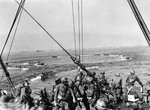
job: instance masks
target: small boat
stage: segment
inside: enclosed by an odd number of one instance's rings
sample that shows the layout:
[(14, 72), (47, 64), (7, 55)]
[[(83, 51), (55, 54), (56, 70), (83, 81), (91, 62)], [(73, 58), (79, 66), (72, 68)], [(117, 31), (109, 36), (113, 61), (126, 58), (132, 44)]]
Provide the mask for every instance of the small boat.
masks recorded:
[(102, 54), (98, 53), (94, 53), (95, 56), (100, 56)]
[(39, 76), (41, 77), (41, 81), (44, 81), (48, 79), (52, 72), (52, 71), (48, 72), (42, 72)]
[(44, 63), (41, 63), (39, 60), (38, 62), (34, 64), (34, 65), (38, 67), (43, 66), (44, 66)]
[(59, 56), (51, 56), (51, 58), (57, 58)]

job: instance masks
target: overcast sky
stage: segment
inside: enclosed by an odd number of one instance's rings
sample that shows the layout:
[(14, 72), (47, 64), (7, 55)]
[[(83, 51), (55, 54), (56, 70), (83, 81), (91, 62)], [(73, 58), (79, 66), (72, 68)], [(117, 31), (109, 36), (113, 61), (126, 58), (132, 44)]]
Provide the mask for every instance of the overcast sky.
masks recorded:
[[(135, 46), (139, 46), (148, 45), (141, 31), (131, 10), (127, 1), (128, 0), (83, 0), (83, 16), (84, 38), (84, 48), (89, 48), (112, 47)], [(72, 11), (71, 0), (26, 0), (25, 7), (32, 16), (42, 25), (47, 29), (47, 30), (64, 48), (69, 49), (71, 48), (74, 49), (74, 44), (72, 16)], [(48, 36), (29, 16), (24, 12), (23, 12), (14, 42), (12, 50), (14, 51), (41, 50), (60, 49), (55, 42), (51, 40)], [(0, 0), (0, 49), (1, 51), (4, 44), (4, 42), (12, 24), (16, 11), (18, 7), (14, 0)], [(135, 0), (135, 1), (148, 27), (150, 28), (150, 0)], [(75, 12), (75, 22), (77, 25), (77, 0), (74, 0)], [(9, 47), (11, 39), (9, 40), (6, 51)], [(76, 29), (78, 29), (77, 26), (76, 24)]]

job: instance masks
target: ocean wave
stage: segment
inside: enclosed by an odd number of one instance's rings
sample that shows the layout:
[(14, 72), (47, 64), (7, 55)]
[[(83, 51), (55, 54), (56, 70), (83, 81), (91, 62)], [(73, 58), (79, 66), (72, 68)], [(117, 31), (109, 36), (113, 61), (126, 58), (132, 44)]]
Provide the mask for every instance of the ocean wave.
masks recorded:
[(35, 62), (34, 66), (40, 67), (44, 66), (43, 65), (36, 63)]
[(23, 63), (21, 64), (23, 65), (29, 65), (29, 62), (25, 62)]
[(14, 67), (7, 67), (8, 70), (20, 70), (22, 68)]
[(85, 68), (90, 70), (91, 69), (100, 69), (100, 67), (98, 66), (93, 66), (91, 67), (87, 67)]
[(41, 80), (41, 76), (39, 74), (38, 76), (30, 79), (31, 82), (38, 80)]
[(111, 58), (109, 59), (113, 58), (113, 62), (115, 58), (117, 60), (115, 61), (120, 61), (131, 60), (132, 58), (130, 56), (126, 55), (113, 54), (103, 53), (104, 54), (100, 53), (94, 53), (93, 56), (97, 57), (95, 56), (101, 57), (108, 58), (106, 59)]
[(22, 71), (26, 71), (30, 69), (28, 68), (21, 68)]
[(8, 70), (19, 70), (26, 71), (30, 69), (28, 68), (24, 68), (12, 67), (7, 67)]

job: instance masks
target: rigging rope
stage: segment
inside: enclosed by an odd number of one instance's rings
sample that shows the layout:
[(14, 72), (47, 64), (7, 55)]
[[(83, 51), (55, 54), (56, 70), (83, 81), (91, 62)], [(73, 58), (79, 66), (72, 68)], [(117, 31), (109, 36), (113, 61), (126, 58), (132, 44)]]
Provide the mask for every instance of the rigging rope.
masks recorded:
[(9, 85), (10, 83), (10, 87), (11, 87), (14, 94), (15, 96), (15, 87), (9, 75), (9, 72), (8, 72), (6, 67), (1, 56), (0, 57), (0, 63), (3, 69), (3, 71), (4, 71), (8, 81)]
[(77, 58), (77, 54), (76, 43), (76, 33), (75, 22), (74, 9), (74, 4), (73, 0), (71, 0), (72, 6), (72, 12), (73, 24), (74, 37), (74, 41), (75, 49), (75, 55)]
[[(63, 48), (61, 44), (60, 45), (58, 41), (55, 40), (57, 39), (54, 39), (54, 37), (41, 25), (29, 12), (23, 7), (22, 7), (25, 12), (39, 25), (48, 35), (55, 43), (61, 47), (64, 52), (67, 52), (65, 53), (69, 55), (69, 56), (76, 65), (77, 65), (83, 70), (90, 76), (93, 77), (93, 73), (92, 75), (91, 72), (86, 69), (85, 66), (81, 64), (80, 60), (79, 60), (75, 57), (74, 57), (64, 48)], [(18, 4), (20, 3), (16, 0), (14, 1)]]
[(79, 59), (83, 64), (83, 4), (82, 0), (78, 0), (78, 23), (79, 37)]
[(134, 1), (132, 0), (128, 0), (128, 2), (130, 6), (137, 21), (146, 39), (150, 47), (150, 32), (145, 23), (136, 5)]
[[(9, 47), (9, 51), (5, 62), (6, 64), (8, 62), (8, 58), (9, 58), (12, 47), (14, 40), (14, 39), (16, 35), (17, 30), (20, 20), (22, 13), (23, 10), (21, 9), (20, 13), (16, 27), (13, 37), (10, 48)], [(1, 81), (2, 81), (4, 76), (4, 72), (3, 71), (1, 78), (0, 82)], [(24, 6), (24, 4), (21, 5)]]
[(81, 45), (80, 38), (81, 40), (80, 33), (81, 35), (80, 30), (80, 24), (81, 26), (80, 19), (80, 0), (78, 0), (78, 35), (79, 39), (78, 37), (79, 41), (79, 61), (81, 61), (81, 60), (80, 56), (81, 58), (80, 54), (81, 56), (80, 50), (81, 52), (81, 48), (80, 43)]
[(25, 0), (21, 0), (21, 3), (20, 1), (19, 6), (16, 13), (13, 23), (9, 32), (6, 40), (1, 53), (0, 58), (0, 62), (3, 70), (6, 76), (11, 89), (12, 89), (12, 90), (15, 96), (15, 90), (16, 92), (15, 87), (11, 79), (8, 71), (6, 66), (5, 65), (1, 56), (2, 56), (4, 50), (9, 38), (13, 28), (18, 17), (18, 15), (19, 15), (22, 8), (21, 9), (22, 6), (25, 2)]
[(20, 12), (22, 4), (24, 4), (25, 0), (21, 0), (21, 2), (20, 3), (17, 11), (13, 22), (7, 37), (4, 45), (1, 53), (0, 56), (2, 56), (2, 55), (7, 43), (11, 33), (16, 21)]
[[(9, 58), (12, 47), (14, 41), (14, 37), (15, 38), (18, 27), (21, 17), (22, 13), (23, 10), (21, 9), (20, 13), (16, 27), (13, 37), (9, 51), (7, 57), (6, 62), (7, 64), (8, 58)], [(24, 6), (24, 4), (21, 5)]]
[(84, 55), (83, 51), (84, 53), (83, 48), (83, 1), (81, 0), (81, 37), (82, 49), (82, 64), (83, 62), (83, 53)]

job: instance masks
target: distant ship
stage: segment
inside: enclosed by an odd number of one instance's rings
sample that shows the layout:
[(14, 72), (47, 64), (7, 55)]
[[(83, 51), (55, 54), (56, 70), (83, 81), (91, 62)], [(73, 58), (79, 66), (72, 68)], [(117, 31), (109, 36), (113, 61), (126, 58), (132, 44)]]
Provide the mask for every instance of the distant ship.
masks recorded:
[(58, 58), (58, 56), (51, 56), (51, 58)]

